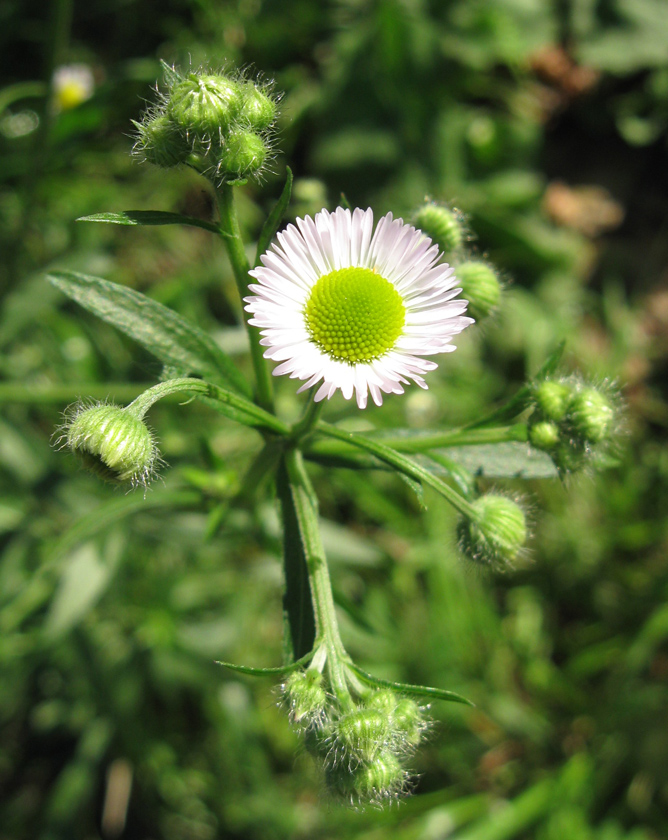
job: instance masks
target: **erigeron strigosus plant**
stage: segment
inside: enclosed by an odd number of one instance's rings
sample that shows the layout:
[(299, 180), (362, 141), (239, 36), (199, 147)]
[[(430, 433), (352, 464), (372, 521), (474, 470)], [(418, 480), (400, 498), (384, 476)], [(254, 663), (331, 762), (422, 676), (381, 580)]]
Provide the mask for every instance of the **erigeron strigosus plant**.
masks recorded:
[[(374, 224), (373, 210), (343, 206), (308, 216), (279, 232), (292, 190), (289, 169), (283, 193), (261, 230), (255, 266), (249, 265), (236, 214), (234, 190), (251, 179), (258, 181), (272, 157), (278, 102), (271, 85), (246, 75), (200, 71), (183, 74), (165, 65), (166, 91), (137, 127), (135, 154), (158, 167), (191, 166), (210, 182), (218, 210), (217, 223), (156, 211), (88, 216), (85, 220), (121, 224), (191, 224), (218, 234), (227, 252), (242, 301), (254, 376), (252, 386), (210, 336), (172, 311), (138, 293), (105, 280), (71, 272), (54, 272), (49, 279), (64, 293), (140, 342), (165, 364), (165, 378), (127, 406), (81, 403), (69, 410), (59, 440), (107, 480), (146, 487), (161, 462), (155, 437), (143, 422), (154, 402), (174, 393), (200, 397), (227, 418), (258, 430), (264, 444), (248, 471), (246, 487), (273, 481), (282, 518), (285, 574), (286, 662), (272, 670), (227, 664), (247, 674), (274, 675), (281, 679), (282, 703), (309, 752), (322, 764), (329, 790), (356, 806), (393, 800), (411, 789), (410, 759), (430, 727), (428, 704), (435, 700), (468, 702), (446, 689), (386, 682), (363, 671), (351, 660), (341, 638), (318, 518), (318, 501), (305, 464), (311, 458), (355, 469), (382, 468), (396, 471), (417, 490), (430, 486), (460, 513), (459, 542), (463, 555), (481, 566), (501, 571), (514, 565), (527, 543), (527, 517), (522, 501), (497, 490), (480, 493), (476, 477), (449, 455), (458, 446), (518, 444), (526, 454), (547, 453), (561, 476), (594, 463), (617, 429), (619, 410), (613, 389), (558, 375), (559, 349), (546, 361), (541, 371), (502, 407), (462, 429), (377, 434), (356, 434), (320, 419), (324, 404), (337, 392), (364, 410), (370, 398), (379, 407), (386, 395), (401, 395), (408, 384), (428, 388), (426, 377), (438, 366), (433, 358), (456, 350), (452, 339), (495, 311), (503, 289), (493, 265), (467, 254), (462, 218), (445, 206), (427, 200), (408, 224), (388, 213)], [(276, 414), (269, 360), (275, 376), (289, 374), (308, 394), (301, 419), (291, 425)]]

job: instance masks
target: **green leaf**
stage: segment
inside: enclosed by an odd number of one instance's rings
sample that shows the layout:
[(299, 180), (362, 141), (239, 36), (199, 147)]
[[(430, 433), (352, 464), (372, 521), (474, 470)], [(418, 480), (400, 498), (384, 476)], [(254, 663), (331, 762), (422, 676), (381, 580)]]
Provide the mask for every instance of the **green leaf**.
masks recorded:
[(176, 213), (159, 211), (123, 211), (121, 212), (108, 212), (90, 215), (78, 218), (77, 221), (97, 222), (129, 226), (158, 226), (179, 224), (189, 226), (198, 227), (216, 234), (220, 234), (220, 230), (216, 224), (198, 218), (185, 216)]
[(282, 221), (291, 198), (293, 179), (293, 174), (290, 168), (287, 166), (286, 177), (286, 182), (278, 201), (267, 218), (264, 224), (258, 240), (255, 265), (259, 265), (261, 255), (264, 254), (269, 247)]
[(312, 659), (313, 651), (311, 650), (298, 660), (288, 665), (276, 667), (260, 668), (242, 665), (221, 661), (216, 661), (217, 664), (236, 672), (258, 677), (276, 675), (285, 675), (295, 670)]
[(107, 540), (102, 552), (91, 542), (86, 543), (73, 554), (64, 568), (44, 624), (44, 631), (48, 638), (53, 640), (61, 637), (79, 623), (97, 603), (109, 585), (120, 560), (125, 539), (116, 533), (116, 539)]
[[(528, 443), (505, 442), (503, 443), (456, 447), (436, 451), (433, 455), (443, 454), (448, 459), (473, 475), (490, 478), (522, 478), (526, 479), (549, 478), (559, 478), (559, 473), (551, 458), (544, 452), (534, 449)], [(430, 457), (417, 455), (416, 460), (432, 473), (453, 475), (446, 465), (439, 464)]]
[(471, 706), (476, 706), (473, 702), (455, 692), (432, 687), (408, 684), (381, 679), (374, 676), (366, 672), (353, 663), (349, 663), (349, 667), (365, 682), (370, 685), (394, 689), (404, 694), (419, 697), (423, 697), (435, 700), (439, 699), (446, 701), (459, 703)]
[(48, 275), (48, 281), (82, 306), (138, 342), (164, 363), (187, 373), (195, 373), (221, 382), (239, 393), (250, 396), (251, 391), (246, 379), (223, 350), (203, 331), (183, 318), (172, 310), (136, 291), (103, 279), (70, 271), (53, 272)]
[(277, 493), (281, 507), (283, 527), (283, 545), (285, 588), (283, 602), (285, 627), (284, 640), (286, 647), (286, 658), (290, 660), (301, 659), (312, 650), (315, 642), (316, 628), (308, 571), (308, 552), (297, 507), (299, 501), (301, 506), (310, 505), (310, 500), (302, 498), (295, 500), (295, 494), (301, 490), (291, 482), (285, 460), (282, 458), (277, 475)]
[(60, 536), (47, 554), (45, 563), (54, 563), (74, 549), (78, 544), (84, 542), (111, 525), (138, 512), (164, 508), (191, 508), (201, 503), (201, 494), (191, 491), (167, 491), (158, 487), (145, 497), (141, 494), (127, 495), (101, 504), (88, 514), (84, 516)]

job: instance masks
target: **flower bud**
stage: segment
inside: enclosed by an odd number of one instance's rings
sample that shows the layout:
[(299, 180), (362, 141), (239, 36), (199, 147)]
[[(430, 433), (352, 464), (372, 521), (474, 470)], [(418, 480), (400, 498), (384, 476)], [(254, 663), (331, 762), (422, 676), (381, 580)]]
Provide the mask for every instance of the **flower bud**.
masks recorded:
[(603, 442), (610, 434), (614, 423), (615, 415), (613, 406), (605, 394), (590, 386), (579, 391), (572, 396), (568, 405), (568, 417), (574, 434), (591, 444), (597, 444)]
[(160, 115), (145, 123), (134, 123), (138, 130), (138, 134), (134, 149), (135, 153), (151, 163), (160, 167), (167, 168), (177, 165), (185, 161), (190, 151), (189, 144), (183, 135), (169, 118), (164, 115)]
[(387, 717), (379, 710), (366, 708), (361, 708), (343, 715), (337, 723), (334, 737), (336, 741), (335, 748), (340, 748), (352, 763), (363, 761), (370, 762), (385, 744), (390, 733), (390, 723)]
[(360, 764), (352, 770), (342, 766), (333, 766), (328, 768), (326, 776), (328, 787), (335, 793), (347, 799), (353, 804), (362, 804), (371, 803), (379, 805), (389, 799), (396, 798), (406, 791), (408, 774), (404, 769), (399, 758), (388, 750), (382, 750), (371, 761)]
[(460, 546), (464, 554), (478, 563), (490, 566), (500, 571), (512, 566), (518, 557), (527, 537), (527, 528), (525, 512), (520, 505), (508, 497), (495, 493), (489, 493), (477, 499), (473, 504), (475, 515), (460, 522), (459, 531)]
[(414, 225), (429, 237), (439, 248), (442, 253), (448, 254), (459, 249), (462, 244), (464, 236), (461, 222), (455, 213), (446, 207), (433, 203), (428, 203), (418, 210), (413, 221)]
[(254, 131), (264, 131), (270, 127), (276, 118), (276, 105), (274, 100), (258, 86), (251, 82), (247, 82), (244, 86), (242, 93), (242, 102), (240, 116)]
[(264, 165), (268, 155), (268, 146), (264, 139), (259, 135), (253, 132), (242, 130), (235, 130), (228, 136), (225, 146), (221, 152), (217, 168), (218, 174), (226, 180), (236, 180), (258, 174)]
[(559, 427), (556, 423), (546, 420), (542, 420), (529, 425), (528, 435), (530, 443), (536, 448), (548, 452), (552, 450), (558, 445), (561, 436)]
[(323, 680), (321, 673), (314, 669), (294, 671), (289, 677), (283, 687), (284, 694), (289, 707), (291, 721), (297, 726), (309, 727), (322, 721), (327, 701), (327, 696), (322, 684)]
[(552, 421), (559, 422), (564, 419), (568, 406), (568, 402), (572, 392), (572, 387), (567, 382), (552, 380), (544, 380), (536, 385), (533, 392), (533, 396), (536, 406), (545, 418)]
[(169, 116), (183, 131), (197, 135), (217, 138), (228, 131), (239, 112), (242, 103), (240, 84), (225, 76), (191, 73), (171, 90), (168, 97), (167, 112)]
[(153, 435), (144, 422), (126, 409), (110, 404), (101, 404), (88, 408), (80, 407), (65, 428), (63, 438), (66, 445), (82, 459), (85, 465), (103, 479), (112, 482), (146, 485), (153, 475), (159, 456)]
[(457, 284), (462, 286), (462, 296), (469, 301), (467, 313), (477, 321), (482, 320), (490, 315), (496, 308), (500, 300), (502, 287), (496, 273), (492, 267), (483, 261), (466, 261), (457, 266), (456, 270)]
[(412, 751), (419, 743), (429, 723), (425, 718), (422, 709), (416, 701), (410, 698), (398, 695), (390, 689), (382, 689), (372, 693), (366, 700), (366, 705), (381, 712), (388, 719), (390, 730), (390, 738), (396, 747), (404, 751)]

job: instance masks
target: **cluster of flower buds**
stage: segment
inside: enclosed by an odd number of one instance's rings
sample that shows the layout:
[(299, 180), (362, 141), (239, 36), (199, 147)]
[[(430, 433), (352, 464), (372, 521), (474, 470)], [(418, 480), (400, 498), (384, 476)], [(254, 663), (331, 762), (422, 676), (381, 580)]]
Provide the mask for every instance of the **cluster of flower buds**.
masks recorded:
[(513, 568), (524, 549), (528, 534), (526, 511), (521, 503), (505, 495), (493, 491), (481, 496), (472, 503), (472, 515), (461, 519), (458, 528), (459, 545), (464, 556), (479, 565), (491, 568), (497, 571), (503, 571)]
[(433, 202), (426, 202), (413, 216), (413, 224), (429, 237), (439, 248), (443, 255), (455, 268), (457, 283), (462, 289), (462, 296), (470, 302), (466, 313), (479, 322), (484, 320), (496, 310), (499, 304), (503, 287), (495, 268), (487, 262), (469, 255), (464, 247), (468, 237), (462, 214), (443, 205)]
[(154, 475), (161, 460), (153, 434), (144, 422), (141, 415), (130, 406), (124, 408), (113, 404), (103, 403), (91, 406), (79, 403), (71, 409), (58, 442), (78, 455), (86, 467), (105, 480), (114, 483), (126, 483), (134, 486), (141, 485), (146, 487)]
[(293, 672), (282, 687), (284, 700), (289, 710), (291, 722), (303, 736), (306, 748), (324, 767), (326, 784), (332, 794), (354, 806), (369, 804), (382, 805), (407, 793), (411, 784), (411, 775), (405, 765), (416, 749), (430, 725), (425, 709), (413, 699), (402, 695), (389, 688), (369, 689), (354, 700), (348, 695), (341, 701), (325, 688), (325, 677), (312, 667), (304, 671)]
[(200, 70), (182, 75), (172, 68), (165, 67), (167, 87), (158, 104), (146, 113), (141, 123), (134, 123), (137, 130), (135, 153), (141, 158), (161, 167), (170, 167), (180, 164), (190, 165), (217, 185), (225, 183), (241, 183), (250, 178), (259, 179), (271, 155), (272, 130), (277, 116), (276, 98), (272, 96), (271, 85), (237, 75), (228, 75)]
[(598, 388), (574, 377), (557, 379), (545, 379), (535, 384), (532, 394), (534, 409), (529, 420), (529, 440), (534, 447), (549, 453), (561, 474), (568, 474), (581, 470), (596, 451), (610, 442), (618, 426), (618, 411), (614, 394), (609, 386)]

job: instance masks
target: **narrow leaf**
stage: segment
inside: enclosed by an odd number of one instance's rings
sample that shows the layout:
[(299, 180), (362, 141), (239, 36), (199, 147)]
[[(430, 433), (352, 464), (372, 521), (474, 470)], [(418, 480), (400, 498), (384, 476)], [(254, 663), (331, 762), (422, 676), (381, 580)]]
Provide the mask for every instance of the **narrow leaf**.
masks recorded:
[(374, 676), (366, 672), (353, 663), (349, 663), (349, 667), (367, 684), (394, 689), (404, 694), (436, 700), (440, 700), (459, 703), (471, 706), (476, 706), (473, 702), (455, 692), (432, 687), (408, 684), (381, 679)]
[(300, 502), (308, 501), (294, 496), (300, 491), (290, 480), (285, 460), (282, 459), (277, 475), (277, 494), (280, 502), (283, 526), (283, 545), (285, 588), (283, 601), (285, 628), (284, 637), (286, 659), (300, 659), (313, 649), (316, 632), (315, 620), (308, 571), (308, 553), (297, 507)]
[(84, 516), (58, 538), (47, 554), (46, 563), (53, 563), (68, 554), (79, 544), (87, 540), (116, 522), (136, 513), (154, 509), (169, 508), (187, 508), (196, 506), (201, 500), (201, 495), (192, 491), (168, 491), (157, 488), (145, 497), (140, 494), (128, 495), (100, 504), (90, 513)]
[(285, 675), (295, 670), (309, 661), (312, 657), (314, 651), (309, 651), (306, 655), (288, 665), (276, 667), (260, 668), (242, 665), (221, 661), (216, 661), (217, 664), (233, 671), (253, 676)]
[(238, 392), (250, 396), (250, 388), (247, 381), (229, 357), (211, 338), (208, 334), (183, 318), (172, 310), (136, 291), (103, 279), (70, 271), (61, 271), (48, 274), (49, 281), (76, 302), (142, 345), (165, 364), (186, 372), (198, 374), (219, 381)]
[(176, 213), (159, 211), (123, 211), (121, 212), (108, 212), (90, 215), (78, 218), (77, 221), (97, 222), (129, 226), (158, 226), (179, 224), (189, 226), (198, 227), (216, 234), (221, 234), (216, 224), (198, 218), (185, 216)]
[(286, 181), (283, 190), (279, 199), (267, 218), (264, 224), (258, 240), (255, 265), (259, 265), (261, 256), (269, 247), (282, 221), (291, 198), (293, 179), (293, 174), (290, 168), (287, 166)]
[(544, 452), (534, 449), (527, 443), (506, 442), (502, 443), (473, 446), (464, 446), (435, 451), (428, 457), (418, 455), (415, 459), (433, 474), (453, 475), (447, 464), (437, 463), (439, 457), (442, 453), (449, 460), (473, 475), (490, 478), (522, 478), (527, 479), (550, 478), (558, 478), (559, 474), (551, 458)]

